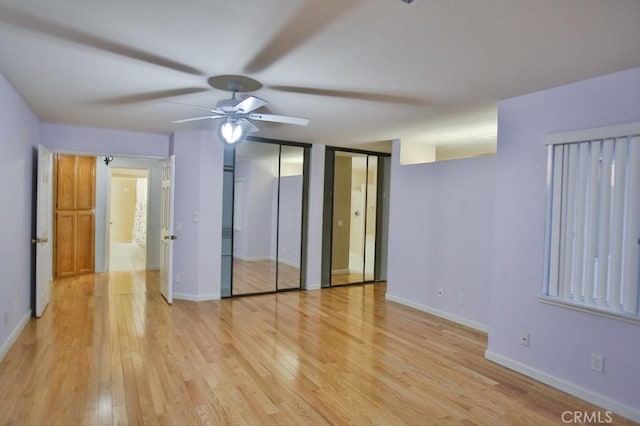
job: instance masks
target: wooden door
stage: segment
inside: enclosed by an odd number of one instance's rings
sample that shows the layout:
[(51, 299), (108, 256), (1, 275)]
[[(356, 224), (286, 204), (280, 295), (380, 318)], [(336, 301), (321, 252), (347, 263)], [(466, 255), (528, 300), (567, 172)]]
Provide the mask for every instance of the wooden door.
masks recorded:
[(55, 277), (73, 276), (82, 273), (90, 273), (94, 271), (95, 229), (95, 177), (96, 161), (95, 157), (91, 157), (67, 155), (56, 155), (54, 165), (55, 178), (55, 251), (54, 255)]

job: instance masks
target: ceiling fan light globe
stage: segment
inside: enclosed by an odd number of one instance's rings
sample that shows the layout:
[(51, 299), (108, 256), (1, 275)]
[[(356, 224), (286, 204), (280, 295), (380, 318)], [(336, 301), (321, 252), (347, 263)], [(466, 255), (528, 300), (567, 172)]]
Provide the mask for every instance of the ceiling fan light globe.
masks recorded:
[(222, 124), (220, 129), (221, 135), (225, 142), (229, 144), (233, 144), (237, 142), (242, 138), (244, 133), (242, 127), (237, 123), (227, 121)]

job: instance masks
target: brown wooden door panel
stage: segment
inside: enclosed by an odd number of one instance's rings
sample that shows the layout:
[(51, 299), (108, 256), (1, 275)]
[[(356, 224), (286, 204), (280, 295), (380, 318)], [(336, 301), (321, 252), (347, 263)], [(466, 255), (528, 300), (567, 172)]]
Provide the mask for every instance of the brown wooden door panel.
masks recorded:
[(61, 155), (56, 155), (55, 158), (56, 188), (55, 187), (56, 207), (59, 210), (71, 210), (76, 208), (76, 181), (75, 177), (76, 171), (76, 163), (75, 156)]
[(76, 190), (76, 209), (81, 210), (89, 210), (94, 208), (95, 204), (95, 181), (96, 157), (77, 157)]
[(55, 249), (55, 277), (74, 276), (76, 272), (75, 260), (76, 254), (75, 234), (76, 236), (76, 214), (73, 210), (69, 212), (57, 212), (55, 218), (55, 238), (56, 242)]
[(55, 277), (73, 276), (77, 274), (94, 272), (95, 228), (95, 179), (96, 161), (95, 157), (67, 155), (56, 155), (54, 164), (56, 180), (54, 193), (56, 198), (55, 233)]
[(76, 269), (78, 273), (86, 273), (94, 271), (94, 230), (95, 228), (94, 215), (92, 211), (77, 211), (76, 258)]

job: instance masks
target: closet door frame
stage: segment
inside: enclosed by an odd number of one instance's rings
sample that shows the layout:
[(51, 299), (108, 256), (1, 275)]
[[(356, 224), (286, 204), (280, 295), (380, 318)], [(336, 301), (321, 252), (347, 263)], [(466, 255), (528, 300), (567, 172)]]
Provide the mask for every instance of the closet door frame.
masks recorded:
[[(233, 258), (234, 242), (233, 234), (235, 209), (236, 155), (236, 146), (230, 147), (225, 145), (225, 152), (231, 149), (232, 153), (227, 155), (232, 155), (232, 165), (224, 163), (224, 172), (231, 173), (233, 182), (230, 200), (226, 199), (223, 193), (223, 208), (230, 208), (225, 204), (231, 202), (231, 242), (230, 246), (231, 260), (228, 277), (222, 276), (221, 290), (227, 289), (225, 279), (230, 279), (228, 295), (221, 291), (222, 298), (239, 297), (293, 291), (299, 291), (305, 288), (306, 279), (307, 233), (308, 198), (310, 152), (312, 148), (310, 144), (250, 136), (240, 143), (250, 143), (254, 142), (278, 145), (278, 180), (276, 218), (276, 246), (275, 250), (276, 256), (276, 268), (274, 290), (269, 291), (234, 294), (234, 286), (233, 279), (234, 275)], [(280, 186), (282, 151), (283, 146), (303, 148), (303, 175), (301, 215), (300, 262), (299, 286), (292, 288), (278, 288), (278, 247), (280, 217)], [(224, 270), (225, 257), (230, 257), (223, 253), (222, 266)], [(223, 240), (225, 230), (223, 225)]]
[[(386, 243), (382, 232), (385, 208), (384, 203), (389, 201), (383, 197), (384, 191), (389, 189), (384, 187), (385, 183), (384, 175), (385, 169), (390, 166), (389, 162), (384, 160), (390, 158), (392, 154), (331, 146), (326, 146), (325, 153), (324, 197), (322, 256), (321, 275), (321, 288), (339, 287), (352, 285), (369, 284), (383, 282), (387, 279), (381, 277), (380, 255), (382, 251), (382, 244)], [(333, 246), (333, 229), (335, 169), (335, 160), (337, 152), (366, 155), (367, 194), (365, 198), (372, 195), (376, 197), (376, 224), (374, 269), (374, 277), (371, 281), (365, 279), (366, 256), (363, 252), (363, 277), (362, 281), (343, 284), (332, 284)], [(377, 163), (376, 180), (377, 186), (375, 194), (368, 195), (369, 156), (377, 156)], [(364, 223), (366, 228), (367, 218), (365, 213)], [(363, 236), (366, 243), (366, 231)]]

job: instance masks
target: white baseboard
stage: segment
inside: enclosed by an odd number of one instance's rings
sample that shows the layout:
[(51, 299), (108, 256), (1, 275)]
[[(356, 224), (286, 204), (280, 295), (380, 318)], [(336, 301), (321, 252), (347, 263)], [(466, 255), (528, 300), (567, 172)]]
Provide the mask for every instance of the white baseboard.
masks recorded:
[(414, 302), (410, 300), (387, 293), (385, 297), (387, 300), (401, 304), (448, 320), (465, 326), (488, 334), (488, 326), (472, 320), (463, 317), (430, 307), (429, 306)]
[(281, 258), (278, 261), (283, 264), (296, 268), (300, 268), (300, 264), (299, 263), (295, 263)]
[(304, 289), (308, 291), (315, 290), (320, 290), (321, 288), (321, 284), (319, 283), (315, 284), (307, 284)]
[(18, 337), (30, 320), (33, 314), (30, 309), (20, 320), (9, 336), (7, 340), (0, 347), (0, 361), (3, 359), (17, 339)]
[(331, 273), (332, 275), (339, 274), (346, 274), (350, 273), (350, 269), (346, 268), (347, 269), (332, 269)]
[[(275, 262), (275, 259), (274, 259), (270, 257), (244, 257), (240, 255), (234, 254), (234, 258), (240, 259), (240, 260), (248, 262), (263, 261), (270, 261)], [(299, 268), (300, 267), (299, 263), (295, 263), (281, 258), (277, 260), (279, 261), (277, 262), (282, 263), (292, 267)]]
[(173, 293), (173, 299), (178, 300), (191, 301), (196, 302), (211, 301), (220, 299), (220, 294), (208, 294), (198, 295), (179, 293)]
[(640, 423), (640, 408), (632, 407), (624, 404), (551, 375), (486, 349), (485, 354), (485, 358), (491, 361), (560, 390), (586, 401), (634, 421)]
[(239, 259), (243, 261), (251, 262), (256, 261), (262, 261), (273, 260), (269, 257), (246, 257), (242, 255), (234, 253), (233, 257)]

